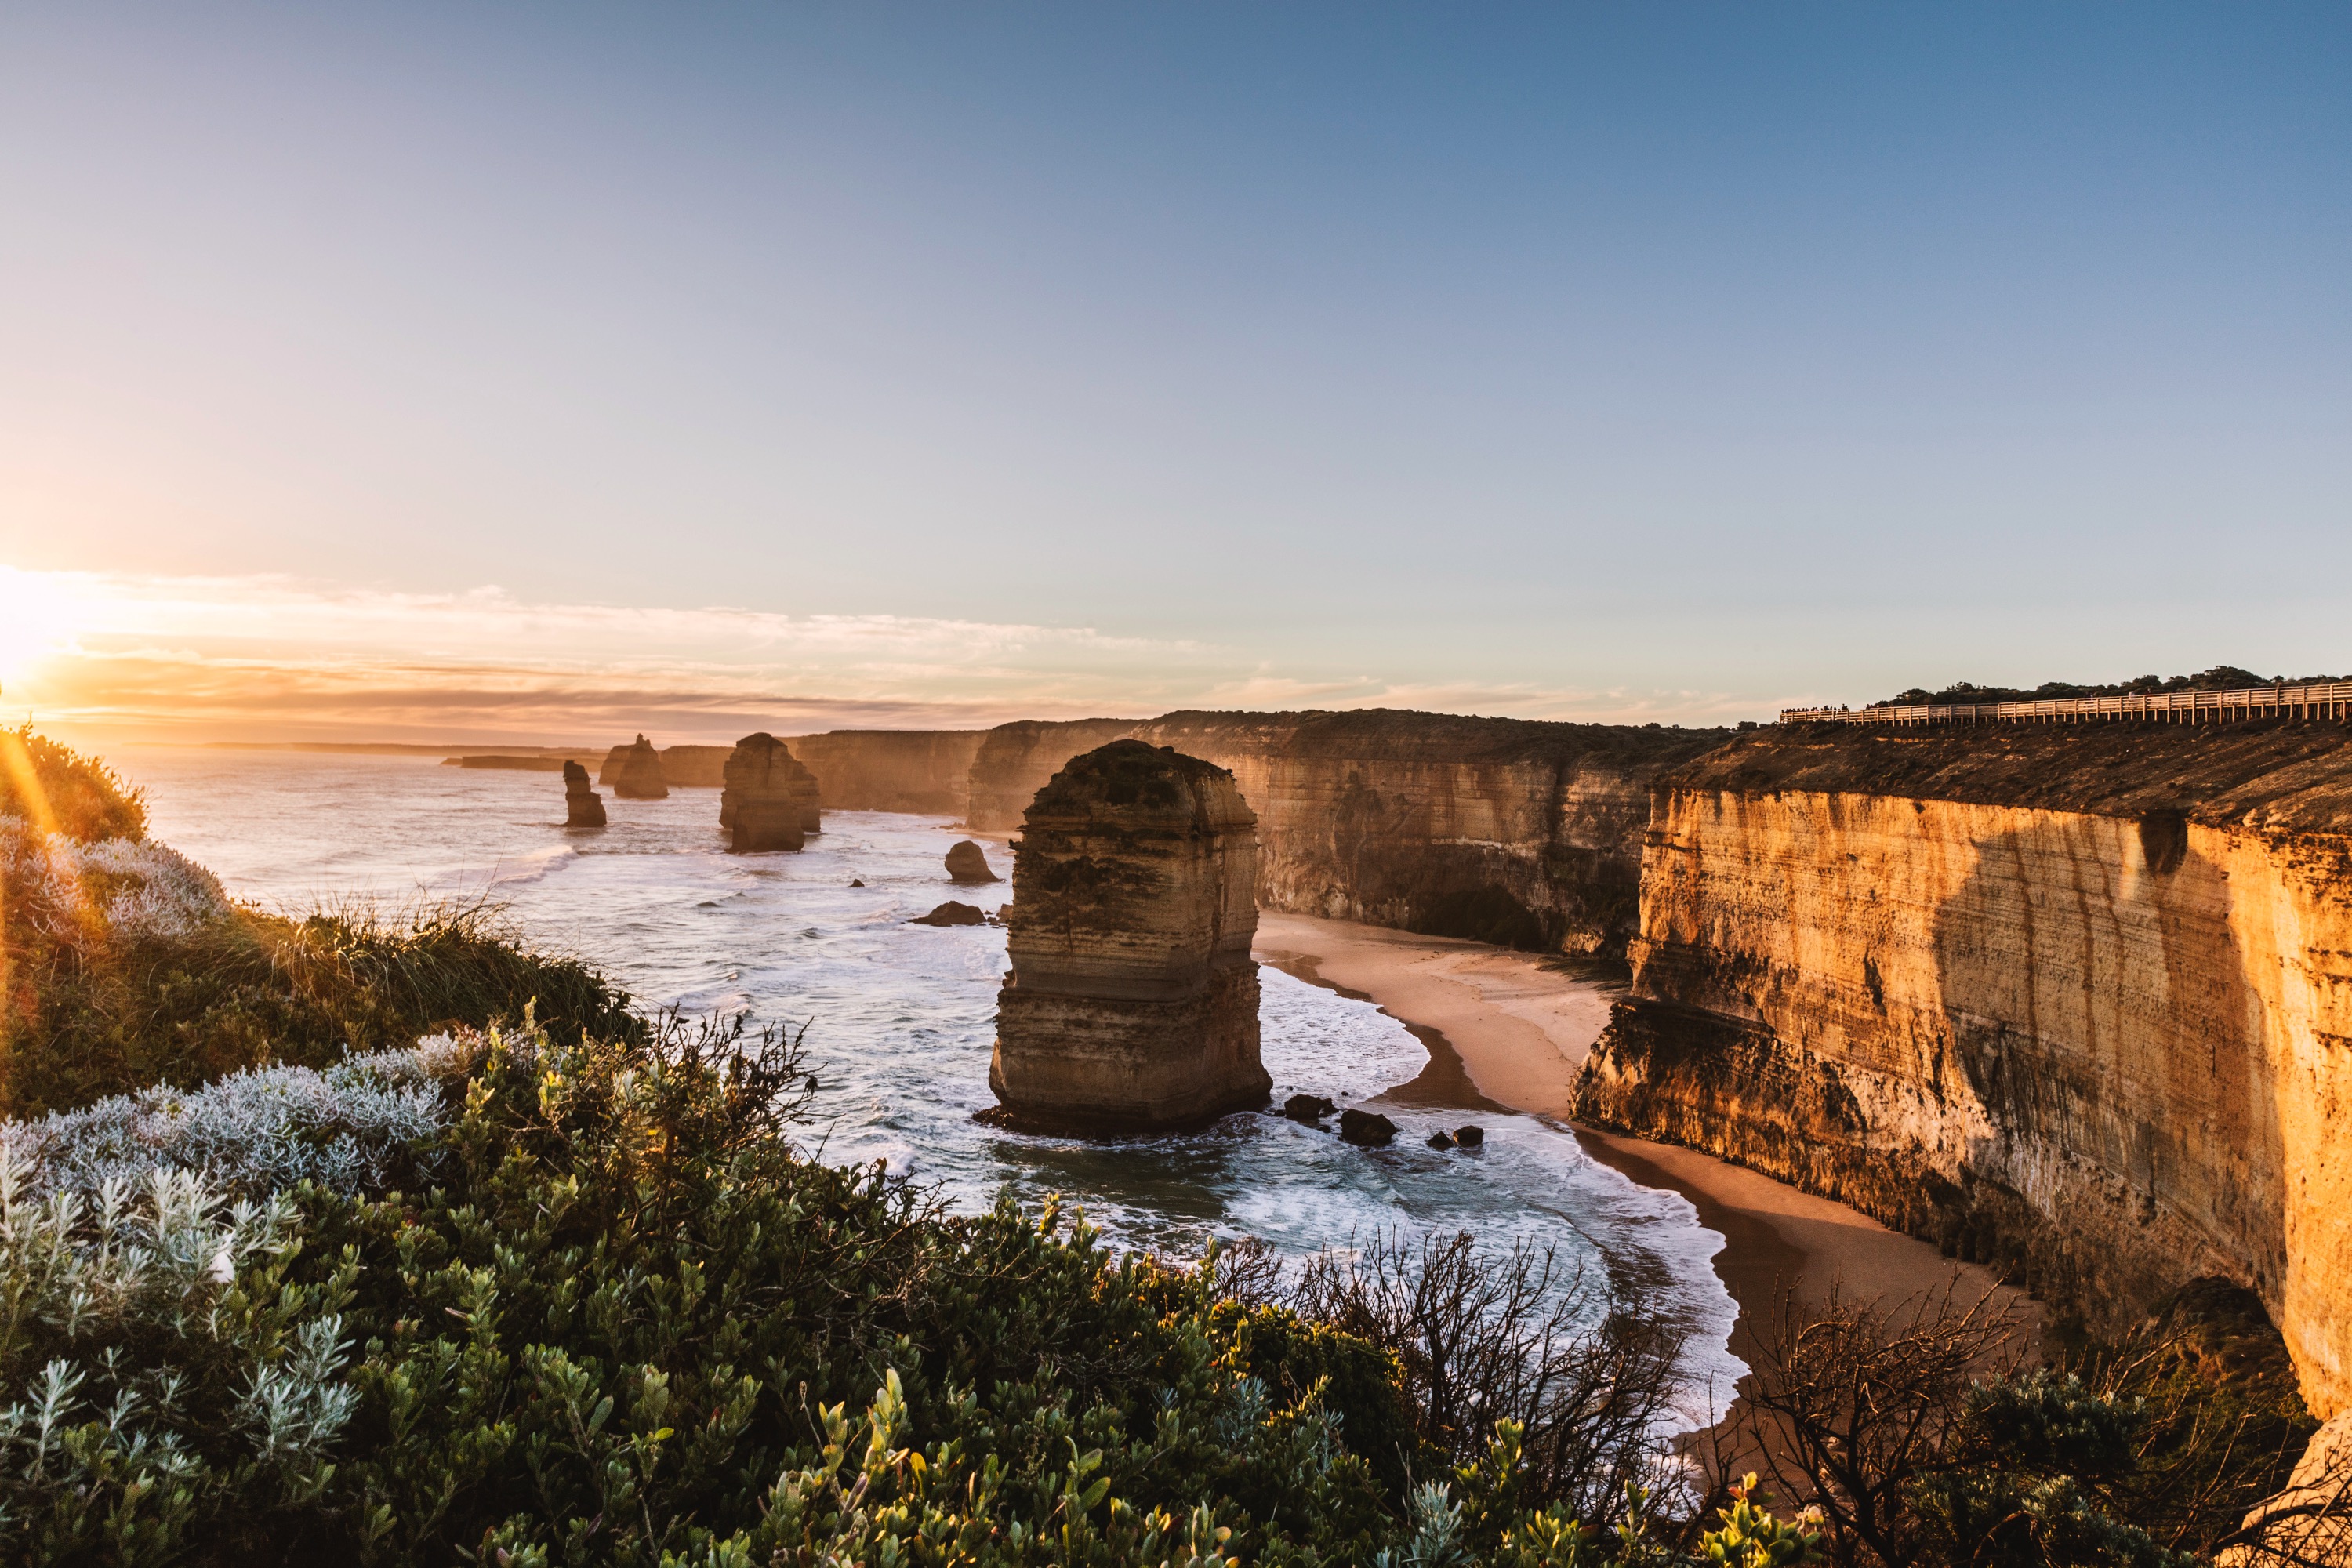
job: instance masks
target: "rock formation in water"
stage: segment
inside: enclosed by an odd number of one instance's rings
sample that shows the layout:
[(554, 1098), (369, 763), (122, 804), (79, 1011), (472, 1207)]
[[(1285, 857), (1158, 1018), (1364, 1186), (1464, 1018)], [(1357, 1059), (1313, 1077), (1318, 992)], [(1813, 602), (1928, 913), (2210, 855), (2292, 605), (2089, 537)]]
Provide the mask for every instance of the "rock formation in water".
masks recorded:
[(608, 758), (605, 772), (616, 797), (624, 799), (667, 799), (668, 789), (657, 752), (642, 733), (631, 746), (615, 748)]
[(989, 731), (844, 731), (785, 738), (795, 757), (814, 773), (829, 809), (899, 812), (962, 817), (966, 812), (970, 772), (976, 753)]
[(1346, 1142), (1366, 1147), (1384, 1147), (1392, 1141), (1398, 1131), (1397, 1124), (1385, 1115), (1350, 1108), (1339, 1113), (1339, 1135)]
[(911, 918), (908, 923), (938, 927), (973, 926), (986, 923), (986, 913), (975, 906), (957, 900), (949, 900), (939, 905), (925, 915)]
[(771, 733), (756, 732), (739, 741), (726, 764), (720, 814), (720, 826), (730, 834), (730, 850), (739, 853), (802, 849), (809, 819), (816, 815), (815, 783), (792, 757), (788, 749)]
[(1138, 722), (1131, 720), (1097, 719), (1067, 721), (1021, 721), (987, 731), (968, 772), (965, 825), (977, 833), (1009, 833), (1018, 828), (1037, 792), (1073, 758), (1130, 733)]
[(568, 828), (602, 827), (608, 824), (605, 806), (593, 786), (585, 768), (577, 762), (566, 761), (562, 765), (566, 795)]
[(1118, 741), (1071, 761), (1034, 796), (1014, 851), (1014, 901), (1006, 911), (1012, 967), (1000, 994), (997, 1044), (989, 1079), (1008, 1121), (1104, 1131), (1189, 1125), (1266, 1100), (1272, 1083), (1259, 1058), (1257, 967), (1249, 953), (1255, 927), (1254, 818), (1225, 770), (1166, 749)]
[(964, 884), (987, 884), (1001, 880), (991, 868), (984, 853), (979, 845), (968, 839), (959, 841), (948, 850), (944, 858), (944, 866), (951, 880)]
[(2324, 1417), (2352, 1404), (2352, 747), (2339, 725), (2183, 728), (2113, 725), (1895, 731), (1830, 727), (1760, 731), (1661, 780), (1652, 812), (1632, 985), (1579, 1083), (1580, 1119), (1714, 1152), (1856, 1206), (2010, 1276), (2100, 1330), (2123, 1326), (2189, 1279), (2216, 1276), (2254, 1289), (2284, 1334), (2311, 1406)]

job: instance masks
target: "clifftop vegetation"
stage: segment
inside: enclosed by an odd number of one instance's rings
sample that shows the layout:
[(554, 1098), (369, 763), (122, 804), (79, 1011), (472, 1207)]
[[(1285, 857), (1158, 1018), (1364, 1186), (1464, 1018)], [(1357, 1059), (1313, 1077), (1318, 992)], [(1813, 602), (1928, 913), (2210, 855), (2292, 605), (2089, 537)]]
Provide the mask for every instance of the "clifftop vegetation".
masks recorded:
[(2085, 684), (2053, 681), (2031, 689), (1979, 686), (1962, 680), (1935, 691), (1915, 687), (1880, 702), (1898, 704), (1974, 704), (2052, 699), (2252, 689), (2282, 681), (2291, 685), (2326, 683), (2347, 679), (2352, 677), (2327, 675), (2286, 677), (2261, 676), (2239, 667), (2218, 665), (2196, 674), (2165, 677), (2144, 675), (2120, 683)]

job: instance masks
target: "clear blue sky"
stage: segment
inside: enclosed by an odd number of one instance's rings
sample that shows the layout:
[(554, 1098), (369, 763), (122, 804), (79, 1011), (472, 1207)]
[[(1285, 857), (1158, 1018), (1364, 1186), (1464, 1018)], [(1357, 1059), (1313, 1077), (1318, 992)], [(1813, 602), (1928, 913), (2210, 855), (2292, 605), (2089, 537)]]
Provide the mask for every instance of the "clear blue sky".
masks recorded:
[(1302, 702), (1408, 697), (1483, 710), (1759, 716), (1783, 699), (1861, 700), (1919, 682), (2107, 678), (2230, 661), (2294, 675), (2352, 662), (2352, 7), (2265, 5), (1087, 5), (436, 6), (18, 6), (0, 35), (0, 564), (178, 576), (284, 573), (328, 589), (445, 595), (496, 584), (531, 603), (968, 619), (1212, 647), (1224, 691)]

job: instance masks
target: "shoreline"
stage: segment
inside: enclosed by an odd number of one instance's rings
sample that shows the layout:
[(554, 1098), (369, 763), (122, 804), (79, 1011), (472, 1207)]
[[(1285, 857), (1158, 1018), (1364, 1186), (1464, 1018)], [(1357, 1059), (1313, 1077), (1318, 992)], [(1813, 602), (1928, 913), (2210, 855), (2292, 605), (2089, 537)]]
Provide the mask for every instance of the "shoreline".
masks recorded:
[(1610, 966), (1300, 915), (1261, 910), (1255, 952), (1259, 960), (1303, 980), (1377, 1005), (1423, 1040), (1432, 1062), (1416, 1079), (1375, 1098), (1391, 1103), (1503, 1108), (1544, 1117), (1571, 1131), (1589, 1156), (1644, 1186), (1675, 1192), (1692, 1203), (1701, 1225), (1725, 1237), (1713, 1267), (1739, 1310), (1729, 1349), (1749, 1362), (1757, 1327), (1772, 1320), (1786, 1294), (1815, 1306), (1837, 1285), (1847, 1297), (1897, 1301), (1957, 1283), (1964, 1299), (2010, 1291), (1989, 1268), (1947, 1258), (1929, 1244), (1896, 1232), (1856, 1210), (1703, 1152), (1580, 1126), (1570, 1118), (1574, 1081), (1625, 983)]

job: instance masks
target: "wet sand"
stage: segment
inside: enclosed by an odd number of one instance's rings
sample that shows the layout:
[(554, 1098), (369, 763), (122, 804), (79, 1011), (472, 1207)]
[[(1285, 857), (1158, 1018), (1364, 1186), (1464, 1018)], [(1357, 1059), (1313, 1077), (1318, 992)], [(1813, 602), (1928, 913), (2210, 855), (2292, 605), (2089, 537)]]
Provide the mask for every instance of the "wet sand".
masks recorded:
[[(1298, 977), (1375, 1002), (1430, 1046), (1432, 1063), (1418, 1079), (1381, 1098), (1414, 1106), (1505, 1107), (1568, 1121), (1574, 1080), (1623, 987), (1622, 974), (1601, 964), (1546, 957), (1340, 921), (1261, 911), (1255, 945), (1257, 957)], [(2000, 1289), (1990, 1270), (1946, 1259), (1931, 1246), (1895, 1232), (1859, 1212), (1695, 1151), (1579, 1127), (1576, 1134), (1591, 1156), (1645, 1185), (1677, 1191), (1693, 1204), (1703, 1224), (1727, 1238), (1715, 1268), (1741, 1311), (1731, 1349), (1744, 1358), (1756, 1326), (1771, 1321), (1786, 1292), (1817, 1304), (1835, 1283), (1848, 1298), (1901, 1300), (1940, 1290), (1956, 1280), (1963, 1300)]]

